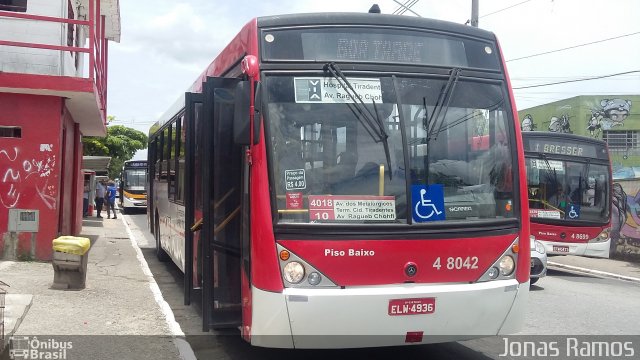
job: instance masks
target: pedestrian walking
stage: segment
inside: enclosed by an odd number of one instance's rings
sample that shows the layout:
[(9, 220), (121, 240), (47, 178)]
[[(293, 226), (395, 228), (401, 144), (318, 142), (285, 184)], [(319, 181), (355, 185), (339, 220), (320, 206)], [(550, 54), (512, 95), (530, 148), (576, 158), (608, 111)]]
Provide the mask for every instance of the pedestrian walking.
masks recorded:
[(101, 213), (102, 210), (105, 202), (106, 192), (105, 180), (101, 180), (97, 183), (96, 190), (96, 195), (95, 199), (97, 214), (97, 218), (102, 218)]
[(116, 211), (115, 208), (116, 188), (115, 183), (111, 180), (109, 180), (108, 185), (106, 192), (106, 195), (105, 200), (107, 204), (107, 215), (108, 220), (110, 217), (110, 213), (113, 212), (113, 219), (117, 219)]

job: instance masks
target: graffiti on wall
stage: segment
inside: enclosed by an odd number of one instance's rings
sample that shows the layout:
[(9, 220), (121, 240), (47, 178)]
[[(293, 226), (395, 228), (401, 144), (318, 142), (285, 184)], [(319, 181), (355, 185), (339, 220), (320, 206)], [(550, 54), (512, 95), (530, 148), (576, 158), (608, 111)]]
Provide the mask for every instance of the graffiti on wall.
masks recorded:
[[(549, 120), (547, 129), (552, 132), (569, 133), (573, 133), (571, 129), (570, 119), (569, 115), (564, 114), (559, 117), (553, 115)], [(537, 126), (531, 114), (526, 114), (521, 123), (521, 131), (535, 131)]]
[(548, 130), (552, 132), (567, 133), (572, 133), (571, 126), (568, 115), (564, 114), (559, 117), (553, 116), (550, 118), (549, 123)]
[(521, 130), (524, 131), (533, 131), (536, 129), (536, 125), (534, 122), (531, 114), (526, 114), (521, 123)]
[(602, 99), (600, 102), (600, 107), (592, 109), (590, 118), (588, 119), (587, 128), (591, 137), (599, 138), (602, 130), (610, 130), (616, 127), (625, 125), (624, 124), (625, 119), (629, 116), (632, 102), (628, 100), (616, 98), (617, 99)]
[(612, 227), (611, 232), (611, 254), (617, 252), (623, 254), (640, 254), (640, 189), (636, 190), (635, 195), (628, 195), (625, 191), (620, 183), (613, 183)]
[(8, 148), (0, 148), (0, 163), (8, 163), (7, 169), (0, 176), (0, 204), (6, 208), (12, 208), (17, 206), (21, 198), (29, 197), (31, 195), (37, 195), (33, 198), (40, 199), (45, 206), (49, 209), (56, 209), (56, 189), (55, 180), (50, 179), (54, 171), (56, 163), (56, 156), (52, 154), (53, 150), (53, 144), (39, 144), (39, 155), (37, 158), (21, 155), (23, 154), (18, 147)]

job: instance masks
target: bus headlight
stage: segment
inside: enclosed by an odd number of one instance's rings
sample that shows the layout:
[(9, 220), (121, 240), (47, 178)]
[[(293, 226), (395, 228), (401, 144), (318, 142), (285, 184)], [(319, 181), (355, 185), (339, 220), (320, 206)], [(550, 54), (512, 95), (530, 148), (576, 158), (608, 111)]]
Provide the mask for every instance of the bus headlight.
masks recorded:
[(308, 276), (308, 283), (314, 286), (318, 285), (321, 282), (322, 278), (320, 274), (316, 272), (311, 272)]
[(543, 244), (541, 242), (537, 241), (535, 241), (535, 250), (539, 253), (543, 254), (545, 253), (545, 249)]
[(601, 241), (603, 242), (608, 240), (610, 236), (610, 229), (608, 228), (604, 230), (598, 235), (596, 242), (597, 241)]
[(499, 270), (495, 267), (491, 267), (488, 272), (488, 275), (490, 279), (495, 279), (497, 278), (499, 274)]
[(295, 284), (299, 283), (304, 277), (305, 273), (303, 265), (295, 261), (293, 261), (286, 264), (283, 269), (283, 274), (286, 281), (290, 283)]
[(513, 257), (506, 255), (501, 260), (499, 266), (500, 266), (500, 270), (503, 276), (508, 276), (512, 274), (515, 268), (515, 263)]

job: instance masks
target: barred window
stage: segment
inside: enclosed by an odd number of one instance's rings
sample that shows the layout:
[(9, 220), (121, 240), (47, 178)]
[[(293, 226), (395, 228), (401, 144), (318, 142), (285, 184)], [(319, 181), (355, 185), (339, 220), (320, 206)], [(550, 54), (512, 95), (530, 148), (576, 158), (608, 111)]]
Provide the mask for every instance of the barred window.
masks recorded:
[(604, 130), (603, 133), (603, 139), (608, 145), (610, 152), (628, 152), (629, 150), (633, 150), (640, 149), (639, 141), (640, 135), (640, 131), (630, 130)]
[(26, 12), (27, 10), (27, 0), (0, 0), (0, 10), (5, 11), (22, 12)]

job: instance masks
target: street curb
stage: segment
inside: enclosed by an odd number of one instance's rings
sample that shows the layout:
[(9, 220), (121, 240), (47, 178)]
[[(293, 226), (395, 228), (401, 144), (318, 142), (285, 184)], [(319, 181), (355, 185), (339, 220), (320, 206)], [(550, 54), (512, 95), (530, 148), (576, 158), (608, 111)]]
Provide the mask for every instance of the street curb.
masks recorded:
[(590, 269), (569, 265), (548, 261), (547, 265), (551, 268), (555, 267), (556, 268), (564, 269), (578, 272), (582, 273), (591, 274), (598, 276), (623, 280), (633, 282), (640, 283), (640, 278), (631, 277), (613, 273)]

